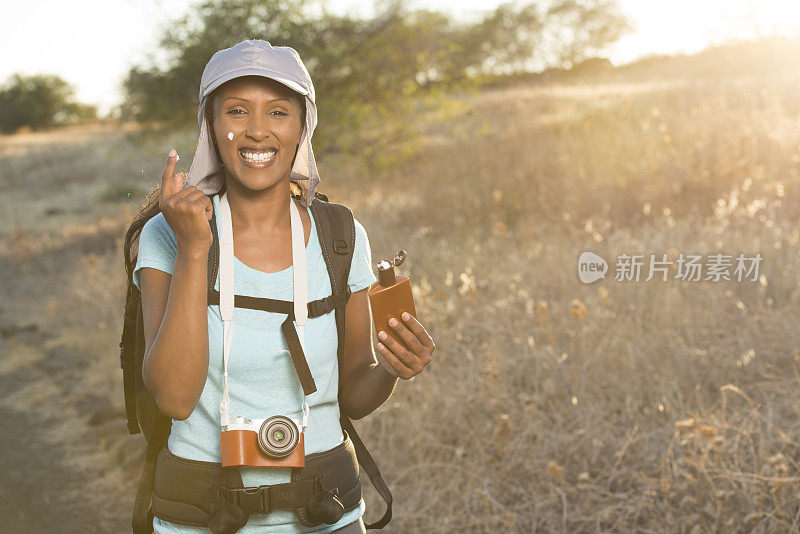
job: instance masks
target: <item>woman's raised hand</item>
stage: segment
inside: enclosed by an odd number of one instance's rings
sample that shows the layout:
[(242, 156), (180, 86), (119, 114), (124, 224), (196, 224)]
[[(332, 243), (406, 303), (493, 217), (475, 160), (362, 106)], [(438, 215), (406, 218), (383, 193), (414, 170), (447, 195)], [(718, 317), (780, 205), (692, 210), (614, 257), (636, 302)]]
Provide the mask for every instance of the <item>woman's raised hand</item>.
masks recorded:
[(179, 247), (187, 250), (208, 251), (212, 243), (213, 238), (209, 222), (213, 215), (213, 211), (211, 199), (194, 186), (184, 187), (184, 178), (182, 174), (174, 175), (178, 158), (176, 151), (172, 149), (169, 154), (162, 180), (159, 206), (164, 217), (175, 234)]

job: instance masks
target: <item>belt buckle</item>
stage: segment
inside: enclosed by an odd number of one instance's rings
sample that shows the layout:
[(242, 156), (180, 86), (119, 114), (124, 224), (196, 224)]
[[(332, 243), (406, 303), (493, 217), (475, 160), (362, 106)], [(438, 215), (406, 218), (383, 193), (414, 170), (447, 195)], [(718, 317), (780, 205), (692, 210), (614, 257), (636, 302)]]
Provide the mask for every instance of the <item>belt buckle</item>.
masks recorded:
[(261, 485), (257, 487), (247, 488), (239, 488), (236, 490), (238, 495), (238, 504), (245, 510), (257, 510), (253, 513), (269, 514), (272, 510), (269, 494), (269, 485)]

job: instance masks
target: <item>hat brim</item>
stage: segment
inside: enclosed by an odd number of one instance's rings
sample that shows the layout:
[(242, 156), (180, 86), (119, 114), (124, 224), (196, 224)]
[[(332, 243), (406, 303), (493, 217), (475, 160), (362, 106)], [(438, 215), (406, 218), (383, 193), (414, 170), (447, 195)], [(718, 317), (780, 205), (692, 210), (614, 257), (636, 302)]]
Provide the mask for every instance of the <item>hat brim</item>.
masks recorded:
[(262, 68), (240, 68), (224, 73), (212, 81), (204, 90), (201, 96), (201, 100), (207, 96), (211, 92), (222, 84), (234, 78), (250, 75), (255, 75), (269, 78), (279, 82), (302, 95), (307, 96), (310, 92), (297, 82), (284, 76), (278, 72)]

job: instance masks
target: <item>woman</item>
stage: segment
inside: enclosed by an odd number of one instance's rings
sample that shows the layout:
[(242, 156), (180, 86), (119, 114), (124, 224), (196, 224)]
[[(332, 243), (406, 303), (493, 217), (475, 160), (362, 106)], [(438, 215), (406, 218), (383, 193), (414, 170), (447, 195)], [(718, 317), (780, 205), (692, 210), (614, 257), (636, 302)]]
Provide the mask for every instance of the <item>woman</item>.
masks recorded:
[[(230, 416), (267, 417), (276, 413), (302, 418), (306, 405), (305, 454), (327, 451), (344, 442), (339, 409), (356, 419), (371, 413), (390, 397), (398, 376), (408, 381), (427, 365), (435, 345), (425, 329), (412, 316), (397, 318), (395, 329), (408, 349), (380, 332), (381, 364), (376, 364), (371, 345), (371, 322), (367, 289), (377, 279), (372, 271), (370, 246), (364, 227), (355, 220), (356, 238), (348, 284), (352, 293), (346, 305), (345, 347), (342, 369), (342, 407), (338, 401), (337, 332), (333, 313), (308, 318), (298, 331), (317, 391), (304, 396), (280, 327), (287, 315), (236, 307), (231, 320), (224, 322), (218, 305), (208, 305), (206, 289), (207, 259), (212, 240), (210, 222), (214, 216), (222, 239), (226, 219), (233, 233), (232, 283), (237, 294), (296, 302), (298, 277), (294, 277), (294, 265), (300, 257), (300, 272), (305, 267), (308, 302), (331, 295), (331, 287), (310, 206), (319, 180), (310, 140), (317, 121), (313, 85), (298, 54), (290, 47), (275, 47), (263, 40), (248, 40), (214, 54), (204, 70), (200, 93), (200, 140), (187, 179), (175, 174), (178, 155), (170, 151), (163, 177), (156, 216), (155, 199), (138, 217), (151, 217), (142, 228), (133, 280), (141, 292), (146, 354), (142, 370), (144, 382), (162, 411), (174, 420), (166, 447), (175, 456), (207, 462), (220, 462), (220, 424)], [(365, 509), (363, 498), (357, 507), (345, 513), (338, 522), (311, 528), (302, 525), (291, 509), (251, 515), (239, 532), (365, 532), (362, 516)], [(245, 488), (289, 482), (291, 467), (238, 467)], [(210, 532), (205, 528), (179, 525), (154, 517), (154, 532)], [(302, 200), (290, 197), (290, 187), (299, 187)], [(227, 376), (223, 376), (223, 352), (226, 356)], [(228, 322), (235, 326), (230, 336), (225, 330)], [(305, 262), (298, 246), (305, 244)]]

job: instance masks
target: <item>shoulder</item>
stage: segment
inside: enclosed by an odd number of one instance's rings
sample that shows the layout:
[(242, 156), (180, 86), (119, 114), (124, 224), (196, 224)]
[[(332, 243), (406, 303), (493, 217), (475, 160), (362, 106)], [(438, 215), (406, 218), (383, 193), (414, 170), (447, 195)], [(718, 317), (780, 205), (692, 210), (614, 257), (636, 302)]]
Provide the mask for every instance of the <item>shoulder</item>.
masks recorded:
[(137, 256), (137, 262), (133, 274), (133, 283), (141, 289), (139, 272), (141, 268), (146, 267), (154, 268), (172, 274), (177, 252), (177, 239), (161, 212), (152, 217), (143, 225), (139, 237)]
[(377, 281), (377, 278), (372, 271), (372, 258), (371, 249), (367, 233), (363, 225), (354, 217), (355, 235), (355, 242), (349, 277), (349, 283), (351, 291), (355, 292), (367, 287)]
[(149, 219), (142, 228), (140, 236), (140, 249), (153, 247), (173, 249), (177, 248), (177, 241), (174, 232), (164, 217), (163, 213), (160, 212)]
[(360, 221), (354, 216), (354, 223), (356, 230), (357, 234), (359, 232), (366, 234), (366, 231), (364, 227)]
[(143, 227), (143, 232), (146, 227), (149, 232), (162, 232), (173, 233), (171, 228), (165, 218), (163, 212), (159, 212), (148, 220)]
[(144, 233), (146, 228), (148, 233), (152, 233), (170, 235), (174, 237), (174, 233), (168, 222), (166, 220), (162, 212), (160, 212), (147, 221), (142, 230)]
[(362, 224), (358, 219), (354, 217), (354, 223), (357, 242), (359, 239), (364, 240), (368, 239), (367, 238), (367, 234), (366, 230)]
[[(341, 210), (342, 214), (347, 217), (352, 216), (354, 224), (356, 237), (356, 241), (363, 241), (367, 239), (367, 233), (363, 225), (356, 217), (352, 208), (344, 204), (321, 200), (318, 198), (314, 201), (319, 203), (318, 212), (322, 212), (331, 207), (336, 210)], [(329, 214), (333, 217), (333, 212)], [(323, 206), (324, 203), (328, 206)]]

